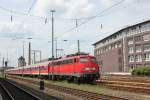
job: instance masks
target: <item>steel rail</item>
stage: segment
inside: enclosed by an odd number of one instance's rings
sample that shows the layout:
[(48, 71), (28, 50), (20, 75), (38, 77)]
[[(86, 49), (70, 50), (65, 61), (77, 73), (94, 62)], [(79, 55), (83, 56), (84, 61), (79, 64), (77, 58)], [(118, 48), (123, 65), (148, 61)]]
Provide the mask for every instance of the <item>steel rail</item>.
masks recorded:
[[(48, 83), (45, 83), (45, 87), (47, 88), (61, 92), (72, 95), (79, 97), (84, 98), (87, 100), (92, 100), (90, 99), (95, 100), (129, 100), (126, 98), (124, 98), (112, 96), (108, 95), (102, 94), (91, 92), (86, 91), (77, 89), (75, 89), (67, 87), (60, 86)], [(32, 80), (28, 79), (24, 79), (17, 77), (12, 77), (17, 80), (22, 80), (22, 81), (37, 85), (39, 85), (39, 81)]]
[[(18, 86), (17, 85), (5, 79), (0, 79), (2, 87), (3, 86), (3, 88), (5, 88), (6, 91), (7, 91), (7, 93), (9, 93), (9, 94), (13, 99), (12, 100), (15, 100), (16, 97), (15, 94), (13, 95), (13, 93), (12, 93), (13, 91), (10, 90), (10, 87), (12, 87), (18, 89), (18, 91), (22, 91), (22, 93), (27, 94), (29, 96), (29, 98), (31, 97), (31, 98), (33, 98), (34, 100), (43, 100), (37, 96), (32, 93), (24, 89), (21, 86)], [(5, 84), (6, 86), (3, 85)], [(8, 83), (6, 84), (6, 83)], [(7, 87), (6, 87), (7, 86)], [(16, 90), (17, 91), (17, 90)], [(17, 95), (17, 94), (16, 94)], [(25, 99), (25, 98), (24, 98)]]
[(4, 93), (5, 91), (8, 96), (10, 100), (15, 100), (11, 94), (5, 87), (1, 82), (0, 84), (0, 88), (1, 86), (4, 91)]

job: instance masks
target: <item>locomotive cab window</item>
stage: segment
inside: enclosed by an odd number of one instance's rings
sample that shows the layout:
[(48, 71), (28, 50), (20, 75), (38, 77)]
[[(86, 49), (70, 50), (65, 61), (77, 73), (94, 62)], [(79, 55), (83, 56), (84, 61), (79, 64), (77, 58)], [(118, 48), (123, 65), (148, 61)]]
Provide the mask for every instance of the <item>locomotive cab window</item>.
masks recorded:
[(88, 58), (80, 58), (80, 62), (88, 62)]

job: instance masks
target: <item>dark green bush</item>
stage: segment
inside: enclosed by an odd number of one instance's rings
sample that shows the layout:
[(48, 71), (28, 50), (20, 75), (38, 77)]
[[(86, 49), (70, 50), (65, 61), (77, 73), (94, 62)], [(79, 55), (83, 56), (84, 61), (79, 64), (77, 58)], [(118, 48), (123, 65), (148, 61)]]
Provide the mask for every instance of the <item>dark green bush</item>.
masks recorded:
[(139, 68), (135, 68), (132, 72), (132, 75), (147, 76), (150, 76), (150, 67), (137, 67)]

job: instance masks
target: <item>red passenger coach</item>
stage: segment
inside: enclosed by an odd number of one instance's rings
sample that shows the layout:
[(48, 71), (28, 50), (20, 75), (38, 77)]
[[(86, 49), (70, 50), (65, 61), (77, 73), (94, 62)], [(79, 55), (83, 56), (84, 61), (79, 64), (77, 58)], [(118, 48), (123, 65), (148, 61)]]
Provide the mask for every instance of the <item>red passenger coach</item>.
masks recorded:
[(86, 54), (75, 54), (73, 55), (69, 55), (65, 57), (61, 57), (61, 58), (45, 62), (32, 65), (16, 68), (7, 70), (6, 73), (8, 74), (23, 75), (21, 74), (26, 75), (39, 76), (46, 77), (53, 80), (58, 80), (67, 79), (69, 81), (75, 81), (77, 82), (82, 81), (91, 82), (99, 78), (100, 74), (99, 73), (99, 67), (96, 61), (96, 58), (93, 56)]

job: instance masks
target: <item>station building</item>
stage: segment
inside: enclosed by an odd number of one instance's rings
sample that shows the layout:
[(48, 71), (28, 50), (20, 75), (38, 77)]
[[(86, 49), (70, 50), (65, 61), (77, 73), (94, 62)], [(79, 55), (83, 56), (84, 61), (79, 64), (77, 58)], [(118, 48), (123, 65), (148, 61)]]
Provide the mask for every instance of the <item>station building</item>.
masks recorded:
[(150, 20), (146, 20), (148, 21), (141, 22), (131, 26), (129, 26), (118, 31), (107, 37), (106, 37), (99, 41), (93, 44), (94, 46), (94, 54), (96, 57), (99, 65), (100, 65), (102, 73), (103, 72), (129, 72), (134, 68), (139, 67), (150, 66)]

